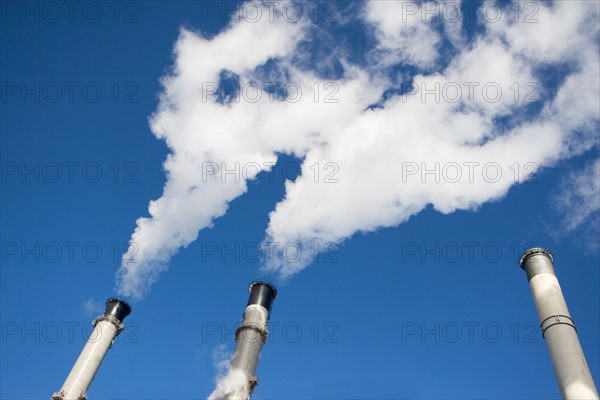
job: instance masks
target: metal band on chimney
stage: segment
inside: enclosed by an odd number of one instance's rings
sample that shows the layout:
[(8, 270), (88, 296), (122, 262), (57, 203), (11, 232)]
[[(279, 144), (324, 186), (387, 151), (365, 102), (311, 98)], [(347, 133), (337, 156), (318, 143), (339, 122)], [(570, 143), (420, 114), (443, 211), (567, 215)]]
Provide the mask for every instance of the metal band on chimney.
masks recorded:
[(566, 325), (570, 326), (577, 332), (576, 327), (572, 318), (566, 315), (561, 314), (557, 315), (553, 315), (548, 317), (542, 321), (540, 325), (543, 338), (545, 338), (545, 333), (550, 327), (558, 325)]
[(256, 324), (248, 324), (244, 325), (241, 325), (236, 329), (235, 334), (235, 340), (237, 341), (239, 336), (243, 330), (253, 330), (257, 332), (261, 335), (261, 338), (262, 344), (265, 344), (269, 333), (267, 329), (261, 327)]

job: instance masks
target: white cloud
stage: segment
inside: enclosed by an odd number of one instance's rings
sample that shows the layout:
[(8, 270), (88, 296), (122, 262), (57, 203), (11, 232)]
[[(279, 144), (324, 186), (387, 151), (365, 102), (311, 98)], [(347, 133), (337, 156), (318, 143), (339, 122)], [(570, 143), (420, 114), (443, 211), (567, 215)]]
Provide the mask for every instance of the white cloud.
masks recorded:
[[(417, 19), (399, 25), (388, 7), (400, 7), (394, 2), (369, 2), (363, 16), (379, 38), (378, 49), (387, 48), (394, 57), (365, 67), (353, 66), (344, 60), (345, 76), (334, 82), (319, 81), (316, 73), (296, 68), (293, 63), (297, 46), (311, 27), (307, 20), (293, 25), (282, 20), (235, 24), (209, 41), (184, 29), (176, 45), (174, 71), (163, 79), (164, 90), (158, 109), (151, 119), (152, 132), (167, 142), (171, 152), (164, 165), (168, 177), (162, 197), (149, 203), (149, 217), (139, 219), (131, 240), (139, 246), (136, 263), (125, 257), (118, 278), (118, 289), (124, 295), (142, 298), (176, 251), (194, 241), (201, 229), (212, 226), (214, 219), (225, 214), (229, 202), (247, 191), (246, 182), (233, 176), (205, 175), (207, 163), (224, 163), (228, 169), (253, 164), (266, 171), (277, 159), (278, 151), (304, 158), (301, 178), (286, 183), (286, 195), (271, 213), (265, 240), (282, 244), (293, 241), (306, 248), (316, 243), (341, 242), (357, 232), (367, 232), (400, 224), (430, 204), (441, 213), (477, 209), (481, 204), (502, 198), (522, 177), (514, 172), (530, 162), (540, 167), (549, 166), (562, 158), (581, 153), (597, 144), (598, 100), (598, 49), (595, 31), (581, 30), (581, 25), (590, 26), (588, 2), (570, 2), (567, 11), (557, 1), (552, 7), (540, 3), (540, 21), (546, 17), (552, 22), (557, 14), (568, 28), (552, 40), (564, 37), (571, 45), (553, 48), (527, 45), (517, 34), (537, 35), (536, 26), (504, 22), (492, 23), (469, 44), (454, 40), (457, 52), (446, 68), (414, 76), (416, 93), (390, 99), (379, 108), (370, 109), (392, 85), (383, 72), (389, 62), (407, 62), (419, 68), (436, 66), (438, 43), (429, 21)], [(297, 101), (272, 100), (265, 91), (255, 102), (243, 95), (239, 102), (222, 104), (205, 97), (206, 83), (217, 82), (220, 70), (226, 69), (238, 75), (242, 87), (254, 81), (264, 86), (255, 70), (272, 58), (288, 79), (303, 90)], [(537, 67), (554, 63), (574, 65), (553, 99), (536, 74)], [(266, 262), (265, 268), (287, 278), (307, 266), (313, 251), (304, 251), (300, 260), (292, 263), (280, 254)], [(541, 111), (532, 115), (524, 97), (527, 83), (539, 88)], [(334, 103), (324, 101), (325, 83), (336, 91)], [(338, 183), (326, 183), (323, 178), (331, 173)], [(314, 82), (321, 88), (320, 97), (315, 100)], [(438, 168), (438, 177), (422, 172)], [(250, 179), (258, 173), (257, 168), (251, 168)], [(321, 175), (315, 180), (316, 162)], [(541, 29), (550, 29), (545, 21)]]
[(497, 34), (507, 41), (513, 52), (521, 55), (529, 60), (539, 63), (560, 62), (577, 58), (579, 51), (589, 49), (589, 42), (597, 39), (599, 24), (599, 11), (600, 3), (594, 1), (576, 0), (570, 1), (536, 2), (515, 2), (505, 11), (506, 17), (495, 23), (491, 23), (487, 25), (490, 32)]
[(431, 25), (432, 18), (439, 15), (440, 6), (435, 2), (425, 2), (420, 4), (411, 0), (401, 0), (397, 1), (370, 1), (366, 3), (364, 18), (375, 30), (378, 41), (378, 49), (377, 56), (382, 65), (392, 65), (404, 61), (419, 67), (428, 67), (433, 65), (438, 57), (437, 47), (440, 43), (440, 36)]

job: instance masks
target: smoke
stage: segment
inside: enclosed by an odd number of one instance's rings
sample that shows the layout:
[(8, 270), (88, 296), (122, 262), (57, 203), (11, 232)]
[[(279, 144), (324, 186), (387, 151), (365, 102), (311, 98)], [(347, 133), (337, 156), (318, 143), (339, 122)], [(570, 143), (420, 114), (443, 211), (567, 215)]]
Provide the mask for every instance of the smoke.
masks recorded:
[(93, 299), (94, 298), (89, 298), (84, 302), (83, 306), (84, 312), (86, 316), (96, 316), (100, 314), (104, 309), (103, 307), (103, 303)]
[(560, 185), (560, 192), (555, 199), (555, 206), (560, 209), (564, 215), (563, 224), (564, 229), (571, 232), (584, 224), (596, 220), (592, 217), (600, 211), (600, 159), (596, 159), (594, 162), (590, 162), (581, 170), (570, 174)]
[(598, 254), (600, 247), (599, 239), (600, 235), (600, 159), (596, 159), (577, 171), (572, 172), (562, 179), (558, 189), (551, 198), (551, 204), (560, 217), (558, 221), (552, 225), (551, 231), (557, 240), (563, 239), (568, 233), (575, 231), (581, 232), (580, 238), (586, 239), (575, 243), (585, 251), (594, 254)]
[[(219, 400), (228, 394), (232, 400), (249, 398), (249, 383), (248, 378), (242, 370), (230, 368), (233, 355), (227, 352), (224, 344), (220, 344), (213, 352), (213, 362), (217, 371), (216, 386), (213, 392), (208, 396), (208, 400)], [(231, 397), (232, 393), (234, 397)]]
[[(294, 243), (300, 257), (292, 262), (279, 250), (263, 264), (264, 269), (286, 279), (309, 265), (315, 244), (340, 243), (357, 233), (397, 226), (429, 205), (441, 213), (476, 209), (486, 202), (502, 199), (511, 187), (528, 179), (531, 173), (597, 146), (599, 110), (598, 5), (595, 1), (536, 3), (535, 24), (514, 20), (515, 9), (520, 4), (520, 17), (531, 11), (517, 2), (497, 20), (479, 16), (479, 29), (471, 38), (458, 22), (452, 22), (442, 13), (401, 20), (402, 2), (367, 2), (358, 15), (340, 17), (339, 31), (357, 24), (374, 43), (358, 56), (325, 31), (329, 28), (305, 18), (293, 23), (277, 12), (256, 21), (232, 21), (226, 29), (210, 39), (183, 28), (174, 49), (175, 65), (162, 79), (161, 103), (150, 119), (151, 131), (171, 149), (164, 165), (167, 177), (162, 196), (148, 205), (149, 217), (139, 218), (130, 242), (138, 249), (134, 259), (126, 254), (117, 276), (117, 290), (123, 295), (140, 299), (166, 268), (172, 255), (195, 240), (202, 229), (211, 227), (215, 219), (225, 214), (230, 202), (247, 191), (247, 181), (273, 166), (280, 152), (302, 158), (301, 175), (294, 181), (286, 181), (285, 196), (270, 214), (264, 243)], [(418, 13), (443, 3), (411, 3)], [(314, 63), (311, 54), (325, 54)]]

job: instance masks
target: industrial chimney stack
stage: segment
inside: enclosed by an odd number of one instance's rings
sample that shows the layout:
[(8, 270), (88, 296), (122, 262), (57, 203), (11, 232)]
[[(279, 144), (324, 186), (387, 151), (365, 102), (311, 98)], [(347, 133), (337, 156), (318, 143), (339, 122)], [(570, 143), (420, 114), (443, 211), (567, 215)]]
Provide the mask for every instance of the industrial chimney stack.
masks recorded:
[(553, 267), (553, 255), (548, 251), (541, 248), (531, 248), (524, 253), (520, 260), (520, 265), (527, 275), (541, 325), (541, 331), (547, 345), (550, 354), (561, 393), (564, 399), (598, 399), (598, 393), (595, 386), (578, 338), (575, 324), (570, 315)]
[(111, 298), (106, 301), (105, 312), (93, 322), (95, 328), (62, 387), (60, 391), (56, 393), (52, 396), (52, 400), (85, 400), (87, 391), (93, 379), (108, 350), (111, 346), (114, 340), (124, 329), (123, 320), (131, 313), (131, 307), (124, 301), (115, 298)]
[(250, 294), (248, 303), (244, 313), (242, 322), (236, 331), (236, 346), (231, 365), (231, 370), (239, 370), (243, 372), (248, 380), (247, 384), (231, 392), (224, 396), (223, 400), (248, 400), (254, 389), (258, 384), (258, 380), (256, 376), (256, 370), (261, 348), (265, 342), (268, 335), (267, 324), (270, 314), (273, 301), (277, 294), (276, 288), (271, 284), (264, 282), (253, 282), (249, 287)]

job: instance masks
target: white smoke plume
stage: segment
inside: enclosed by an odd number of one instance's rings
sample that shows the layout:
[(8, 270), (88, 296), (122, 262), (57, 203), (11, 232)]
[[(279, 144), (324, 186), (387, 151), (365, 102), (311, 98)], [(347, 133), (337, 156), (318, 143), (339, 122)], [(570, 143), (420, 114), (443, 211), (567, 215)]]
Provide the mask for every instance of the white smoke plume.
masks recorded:
[(103, 310), (103, 304), (99, 301), (96, 300), (92, 298), (90, 298), (84, 302), (83, 305), (84, 312), (86, 316), (94, 316), (94, 317), (100, 314)]
[(551, 198), (552, 205), (561, 217), (558, 222), (554, 235), (561, 240), (566, 234), (577, 230), (583, 232), (583, 236), (586, 240), (579, 243), (586, 251), (598, 254), (600, 247), (600, 223), (600, 158), (588, 163), (582, 169), (570, 173), (562, 180), (558, 190)]
[[(320, 29), (307, 18), (292, 24), (278, 13), (253, 22), (235, 21), (213, 38), (183, 29), (175, 46), (175, 65), (164, 78), (160, 103), (150, 122), (153, 133), (168, 144), (170, 153), (164, 164), (167, 180), (161, 198), (149, 202), (149, 217), (139, 218), (130, 242), (139, 249), (134, 262), (125, 255), (118, 276), (118, 291), (123, 295), (141, 299), (166, 266), (172, 255), (195, 240), (202, 229), (212, 226), (214, 219), (224, 215), (230, 202), (247, 191), (246, 180), (219, 173), (240, 166), (250, 180), (273, 166), (280, 152), (302, 158), (302, 174), (294, 181), (286, 181), (284, 197), (270, 214), (265, 243), (295, 243), (304, 250), (315, 244), (339, 243), (357, 233), (397, 226), (429, 205), (441, 213), (476, 209), (486, 202), (502, 199), (513, 185), (525, 181), (530, 173), (597, 146), (599, 110), (598, 3), (585, 1), (537, 2), (536, 23), (523, 23), (522, 18), (529, 10), (521, 9), (521, 20), (514, 21), (514, 4), (497, 20), (479, 18), (484, 29), (470, 39), (460, 26), (441, 15), (402, 19), (399, 9), (403, 2), (375, 1), (364, 4), (360, 18), (377, 42), (358, 65), (328, 41), (343, 70), (340, 77), (323, 79), (323, 68), (331, 61), (328, 57), (310, 69), (303, 60), (306, 45), (325, 38)], [(265, 262), (264, 269), (287, 279), (310, 264), (312, 252), (302, 250), (300, 259), (292, 263), (279, 253)], [(397, 88), (404, 78), (390, 73), (390, 67), (401, 62), (418, 71), (407, 94), (385, 96), (390, 89)], [(231, 94), (217, 101), (211, 94), (223, 76), (237, 76), (242, 93), (236, 102)], [(287, 85), (288, 98), (257, 92), (276, 79)], [(564, 75), (553, 90), (545, 80), (546, 70), (559, 70)], [(418, 12), (443, 3), (410, 3)], [(315, 83), (322, 90), (316, 98)], [(443, 44), (442, 32), (450, 43)]]
[(213, 352), (213, 362), (217, 371), (216, 386), (212, 393), (208, 396), (208, 400), (221, 400), (224, 396), (238, 393), (237, 394), (240, 396), (239, 400), (249, 397), (249, 382), (247, 376), (242, 370), (230, 368), (233, 355), (227, 352), (224, 344), (220, 344)]

